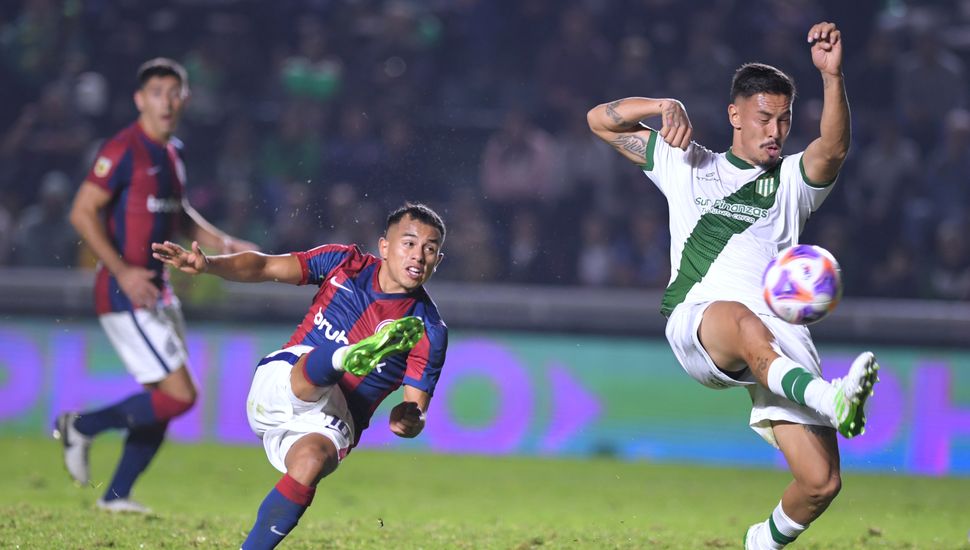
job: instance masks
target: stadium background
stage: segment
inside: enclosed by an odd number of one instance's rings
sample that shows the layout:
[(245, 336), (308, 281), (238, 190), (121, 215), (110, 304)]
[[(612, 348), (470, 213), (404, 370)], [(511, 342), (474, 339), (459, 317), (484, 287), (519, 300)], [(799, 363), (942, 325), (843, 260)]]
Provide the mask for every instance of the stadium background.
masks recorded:
[[(853, 147), (838, 186), (801, 240), (825, 246), (841, 260), (846, 279), (846, 300), (834, 316), (814, 328), (827, 375), (838, 375), (858, 349), (873, 347), (884, 368), (867, 435), (844, 446), (846, 469), (938, 476), (970, 476), (970, 127), (966, 68), (970, 58), (970, 6), (966, 2), (706, 1), (517, 1), (357, 2), (133, 1), (28, 0), (0, 5), (0, 404), (0, 436), (17, 438), (43, 435), (55, 411), (105, 402), (133, 388), (93, 317), (90, 294), (91, 263), (66, 219), (66, 209), (100, 142), (135, 117), (131, 96), (137, 64), (158, 54), (177, 58), (189, 69), (192, 95), (178, 135), (186, 144), (190, 201), (214, 223), (273, 252), (288, 252), (327, 242), (357, 242), (372, 249), (383, 225), (382, 212), (409, 197), (438, 208), (449, 224), (446, 261), (429, 286), (455, 336), (426, 434), (415, 441), (394, 441), (375, 426), (364, 435), (364, 447), (443, 453), (609, 456), (641, 461), (779, 467), (781, 458), (746, 428), (745, 393), (706, 391), (683, 375), (664, 343), (658, 303), (669, 273), (665, 205), (651, 183), (589, 134), (583, 114), (595, 103), (628, 95), (671, 96), (684, 100), (699, 142), (723, 150), (730, 138), (723, 120), (731, 72), (743, 60), (774, 63), (793, 74), (800, 89), (788, 151), (799, 151), (818, 128), (820, 81), (801, 42), (811, 22), (834, 19), (846, 35), (845, 73), (853, 117)], [(284, 342), (310, 297), (308, 289), (251, 287), (175, 277), (188, 317), (194, 367), (204, 387), (200, 406), (172, 425), (178, 441), (252, 445), (242, 407), (252, 367), (260, 356)]]

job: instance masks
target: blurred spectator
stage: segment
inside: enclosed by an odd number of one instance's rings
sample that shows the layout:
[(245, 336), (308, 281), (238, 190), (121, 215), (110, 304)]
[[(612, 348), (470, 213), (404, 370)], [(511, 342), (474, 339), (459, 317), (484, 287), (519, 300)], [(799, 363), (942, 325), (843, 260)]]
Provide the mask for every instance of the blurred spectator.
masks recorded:
[(609, 76), (609, 82), (606, 89), (597, 92), (594, 96), (594, 101), (614, 97), (629, 97), (646, 95), (645, 90), (650, 89), (653, 84), (646, 68), (650, 66), (655, 60), (653, 56), (653, 46), (645, 35), (633, 34), (625, 37), (620, 41), (616, 58), (611, 64), (613, 68)]
[(468, 188), (464, 188), (453, 195), (446, 212), (446, 219), (455, 220), (449, 227), (445, 260), (448, 264), (448, 270), (442, 270), (442, 275), (451, 280), (480, 283), (498, 280), (501, 270), (496, 237), (492, 225), (488, 220), (480, 200)]
[[(614, 189), (618, 170), (629, 169), (628, 163), (618, 158), (613, 149), (590, 132), (585, 116), (572, 116), (563, 122), (563, 130), (552, 137), (556, 142), (554, 149), (559, 158), (555, 162), (557, 169), (556, 174), (558, 193), (572, 204), (564, 204), (559, 210), (565, 210), (569, 217), (577, 214), (576, 209), (593, 207), (606, 211), (615, 208), (616, 193)], [(575, 113), (583, 113), (582, 106), (578, 105), (571, 110)]]
[(372, 196), (377, 189), (375, 182), (378, 164), (382, 158), (382, 145), (375, 132), (377, 112), (368, 110), (362, 103), (350, 103), (339, 111), (337, 132), (327, 141), (326, 152), (328, 163), (328, 177), (338, 181), (342, 180), (355, 181), (362, 188), (363, 194)]
[(642, 206), (633, 211), (629, 219), (626, 238), (618, 240), (619, 244), (616, 248), (616, 270), (614, 276), (616, 283), (627, 286), (637, 286), (649, 288), (664, 288), (670, 280), (671, 272), (669, 257), (669, 236), (667, 232), (666, 215), (663, 211), (655, 206)]
[(45, 87), (39, 104), (25, 106), (14, 126), (3, 137), (0, 147), (0, 158), (13, 166), (13, 177), (22, 184), (25, 198), (31, 202), (35, 196), (33, 192), (44, 173), (50, 170), (59, 170), (73, 176), (78, 171), (83, 153), (92, 141), (93, 134), (90, 125), (78, 115), (71, 103), (70, 89), (66, 84), (55, 83)]
[(858, 294), (868, 296), (890, 297), (897, 298), (915, 298), (919, 296), (922, 283), (920, 276), (919, 265), (914, 251), (904, 242), (896, 241), (891, 244), (885, 259), (872, 268), (864, 287), (859, 289)]
[(930, 298), (957, 300), (965, 300), (970, 299), (970, 244), (967, 237), (968, 227), (965, 221), (954, 219), (947, 219), (937, 227), (933, 258), (930, 263), (927, 273), (927, 283), (925, 297)]
[(381, 152), (376, 168), (375, 183), (383, 188), (379, 192), (387, 204), (399, 204), (428, 193), (428, 176), (426, 164), (426, 151), (411, 121), (405, 116), (393, 116), (380, 125)]
[(0, 201), (0, 266), (9, 265), (12, 252), (13, 235), (15, 226), (13, 216), (6, 206), (5, 193), (0, 192), (0, 198), (4, 199)]
[(909, 199), (919, 193), (921, 162), (919, 149), (914, 141), (901, 134), (898, 126), (890, 118), (882, 118), (876, 127), (875, 140), (856, 152), (855, 160), (852, 164), (854, 171), (847, 177), (843, 178), (843, 190), (849, 211), (854, 219), (860, 235), (877, 236), (865, 248), (872, 261), (879, 261), (872, 255), (883, 256), (891, 243), (890, 237), (898, 234), (900, 225), (898, 215), (905, 204), (915, 204)]
[(548, 250), (544, 245), (544, 237), (541, 233), (541, 220), (535, 211), (527, 208), (518, 209), (512, 217), (509, 238), (507, 265), (508, 270), (507, 279), (512, 282), (538, 283), (548, 279), (545, 269), (546, 265), (541, 257), (543, 250)]
[(560, 190), (557, 186), (555, 175), (556, 152), (554, 142), (550, 134), (532, 123), (523, 111), (514, 109), (505, 114), (501, 128), (490, 136), (485, 146), (481, 166), (481, 184), (486, 198), (500, 209), (513, 204), (533, 204), (554, 202), (559, 196)]
[(931, 209), (938, 219), (950, 217), (962, 217), (970, 213), (970, 137), (970, 111), (963, 109), (956, 109), (947, 113), (944, 119), (942, 141), (933, 148), (933, 153), (929, 158), (923, 186), (926, 195), (932, 202)]
[(579, 3), (569, 5), (559, 13), (559, 35), (546, 43), (540, 55), (539, 70), (540, 93), (554, 117), (569, 116), (571, 107), (578, 101), (584, 104), (594, 104), (593, 98), (599, 97), (602, 92), (601, 88), (608, 74), (610, 50), (609, 45), (595, 25), (592, 17)]
[(343, 74), (343, 63), (340, 57), (331, 51), (329, 41), (329, 29), (318, 16), (304, 13), (296, 22), (297, 50), (283, 61), (281, 69), (280, 79), (285, 90), (294, 97), (303, 97), (321, 101), (330, 99), (340, 90)]
[(323, 142), (320, 134), (321, 128), (309, 125), (306, 112), (307, 106), (295, 101), (286, 104), (279, 118), (276, 130), (265, 133), (260, 148), (258, 169), (261, 177), (277, 184), (286, 184), (293, 181), (308, 182), (319, 178), (322, 174), (322, 158)]
[[(233, 117), (224, 132), (220, 150), (215, 160), (214, 175), (217, 182), (242, 182), (248, 184), (256, 181), (257, 162), (255, 156), (257, 148), (255, 142), (256, 137), (254, 129), (250, 121), (243, 117)], [(276, 164), (281, 161), (275, 157), (277, 153), (274, 149), (278, 144), (267, 145), (267, 166), (264, 167), (268, 174), (286, 174), (286, 170)]]
[(963, 61), (943, 46), (939, 30), (927, 22), (920, 20), (914, 26), (913, 32), (914, 48), (901, 55), (897, 62), (896, 88), (898, 107), (904, 117), (907, 133), (915, 138), (925, 153), (935, 140), (945, 113), (955, 108), (964, 107), (966, 103), (966, 70)]
[(895, 108), (895, 63), (898, 53), (898, 40), (892, 31), (877, 24), (862, 50), (849, 53), (845, 65), (845, 77), (851, 93), (851, 102), (853, 118), (858, 118), (864, 130), (870, 130), (870, 125), (878, 119), (883, 121)]
[(67, 175), (58, 171), (51, 171), (43, 176), (40, 187), (40, 202), (25, 209), (19, 219), (13, 240), (13, 264), (20, 266), (53, 267), (72, 267), (76, 261), (79, 245), (79, 238), (68, 220), (67, 214), (72, 194), (72, 185)]
[(581, 222), (581, 236), (577, 264), (578, 281), (582, 284), (588, 286), (605, 286), (611, 282), (615, 266), (613, 252), (613, 247), (609, 224), (605, 217), (595, 212), (588, 212)]
[(276, 211), (271, 224), (273, 231), (269, 240), (271, 244), (269, 249), (271, 253), (284, 253), (301, 250), (308, 250), (318, 244), (319, 236), (325, 229), (324, 221), (315, 208), (310, 184), (303, 182), (291, 182), (283, 185), (283, 200)]

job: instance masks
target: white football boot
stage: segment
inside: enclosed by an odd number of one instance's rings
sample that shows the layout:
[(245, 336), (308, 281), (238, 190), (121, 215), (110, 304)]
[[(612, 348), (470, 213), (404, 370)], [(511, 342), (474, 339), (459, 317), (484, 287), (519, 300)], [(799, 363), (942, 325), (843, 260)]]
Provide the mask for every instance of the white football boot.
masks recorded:
[(64, 463), (67, 470), (72, 479), (78, 484), (85, 485), (89, 484), (89, 453), (92, 437), (82, 434), (75, 429), (74, 422), (78, 417), (78, 413), (68, 412), (62, 414), (57, 417), (52, 435), (62, 443)]

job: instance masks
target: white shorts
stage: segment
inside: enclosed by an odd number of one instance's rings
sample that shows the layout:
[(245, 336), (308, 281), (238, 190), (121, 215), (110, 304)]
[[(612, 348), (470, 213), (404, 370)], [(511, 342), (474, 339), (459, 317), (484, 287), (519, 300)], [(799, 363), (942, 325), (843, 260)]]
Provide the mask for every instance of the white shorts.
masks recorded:
[(141, 384), (156, 383), (168, 377), (171, 373), (187, 364), (188, 356), (185, 341), (185, 325), (180, 306), (176, 303), (170, 305), (148, 309), (141, 308), (130, 311), (106, 313), (99, 316), (99, 320), (113, 346), (130, 374)]
[[(815, 410), (774, 394), (767, 388), (757, 383), (749, 368), (736, 381), (718, 368), (700, 342), (698, 332), (704, 312), (712, 302), (698, 303), (682, 303), (675, 308), (668, 320), (666, 327), (666, 336), (675, 356), (688, 374), (703, 385), (717, 389), (741, 386), (748, 388), (752, 401), (750, 427), (770, 444), (778, 447), (771, 428), (771, 421), (786, 421), (801, 424), (831, 427), (831, 423)], [(774, 316), (758, 314), (760, 319), (774, 336), (776, 344), (781, 353), (797, 363), (816, 376), (821, 376), (820, 359), (806, 326), (790, 324)]]
[(318, 401), (308, 402), (298, 399), (293, 393), (290, 381), (291, 368), (301, 356), (313, 350), (311, 346), (293, 346), (269, 354), (260, 363), (256, 370), (247, 401), (247, 415), (250, 427), (262, 440), (267, 457), (272, 465), (282, 473), (286, 473), (285, 458), (292, 445), (303, 436), (312, 433), (318, 433), (331, 440), (338, 451), (338, 460), (342, 460), (347, 453), (354, 439), (353, 421), (342, 391), (338, 385), (329, 386)]

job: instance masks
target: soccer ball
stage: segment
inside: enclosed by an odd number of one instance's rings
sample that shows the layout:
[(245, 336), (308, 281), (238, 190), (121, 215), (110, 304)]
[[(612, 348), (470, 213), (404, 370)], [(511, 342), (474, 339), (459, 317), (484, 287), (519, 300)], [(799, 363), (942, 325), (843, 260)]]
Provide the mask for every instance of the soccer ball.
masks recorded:
[(834, 310), (842, 295), (841, 269), (833, 255), (821, 247), (803, 244), (790, 247), (781, 251), (769, 263), (764, 272), (762, 282), (765, 302), (776, 315), (787, 322), (795, 324), (811, 324), (821, 320)]

